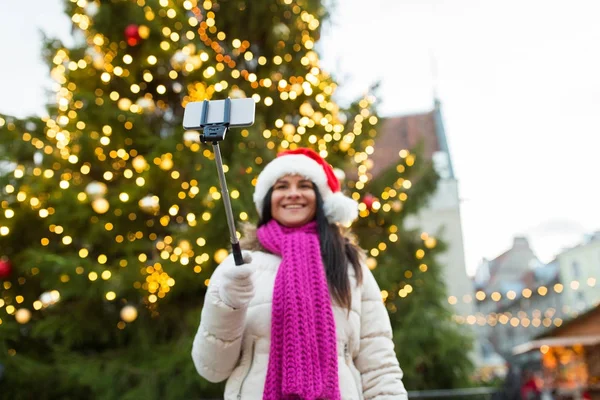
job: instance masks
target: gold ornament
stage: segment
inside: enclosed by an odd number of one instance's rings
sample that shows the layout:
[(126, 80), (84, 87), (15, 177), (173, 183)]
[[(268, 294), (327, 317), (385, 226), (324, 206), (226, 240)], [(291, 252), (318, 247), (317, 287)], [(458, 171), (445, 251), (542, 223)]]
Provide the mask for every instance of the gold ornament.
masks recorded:
[(309, 60), (311, 66), (315, 66), (319, 63), (319, 59), (317, 53), (314, 51), (310, 51), (306, 53), (306, 56)]
[(140, 25), (138, 29), (138, 33), (142, 39), (146, 39), (149, 37), (150, 31), (149, 27), (148, 27), (144, 25)]
[(150, 113), (155, 111), (156, 107), (155, 103), (153, 99), (148, 97), (139, 97), (141, 98), (137, 99), (136, 104), (142, 111), (146, 113)]
[(47, 307), (54, 304), (58, 302), (60, 298), (60, 293), (56, 290), (51, 290), (53, 291), (48, 291), (41, 294), (39, 298), (39, 299), (44, 307)]
[(290, 28), (286, 25), (283, 23), (279, 23), (275, 25), (274, 25), (272, 29), (273, 34), (280, 39), (284, 40), (288, 40), (289, 38), (290, 32)]
[(21, 324), (25, 324), (29, 322), (31, 317), (31, 313), (28, 309), (22, 308), (18, 310), (17, 310), (15, 314), (15, 318), (17, 322)]
[(311, 116), (314, 112), (314, 111), (310, 103), (306, 102), (305, 102), (301, 105), (299, 110), (302, 115), (307, 116)]
[(184, 142), (192, 142), (199, 143), (200, 141), (200, 133), (194, 130), (184, 131), (183, 138)]
[(108, 211), (110, 207), (109, 203), (106, 199), (102, 198), (98, 198), (94, 200), (93, 199), (92, 206), (93, 210), (97, 213), (99, 214), (103, 214), (107, 212)]
[(183, 50), (178, 50), (178, 51), (174, 53), (170, 60), (171, 61), (171, 65), (175, 68), (181, 69), (190, 56), (188, 52)]
[(153, 215), (157, 214), (160, 209), (159, 199), (158, 196), (152, 196), (148, 195), (150, 196), (146, 196), (139, 201), (138, 204), (141, 210), (149, 214), (153, 214)]
[(289, 123), (287, 124), (285, 124), (282, 129), (283, 133), (287, 136), (293, 135), (295, 133), (296, 129), (294, 125)]
[(126, 322), (130, 323), (137, 319), (138, 313), (137, 309), (133, 306), (131, 305), (127, 305), (121, 309), (120, 314), (121, 319)]
[(190, 56), (188, 60), (187, 60), (193, 67), (196, 71), (198, 69), (202, 66), (203, 62), (200, 55), (192, 55), (194, 56)]
[(87, 15), (93, 18), (98, 12), (99, 8), (99, 6), (96, 2), (92, 1), (93, 2), (90, 2), (84, 6), (84, 10)]
[(137, 155), (132, 161), (132, 165), (135, 170), (139, 173), (143, 172), (146, 168), (148, 164), (144, 157), (141, 155)]
[(86, 51), (86, 55), (88, 55), (92, 60), (92, 64), (96, 69), (100, 70), (104, 68), (105, 64), (104, 54), (100, 52), (98, 47), (89, 47)]
[(123, 111), (128, 111), (130, 108), (132, 104), (132, 101), (129, 99), (124, 97), (120, 99), (119, 100), (117, 103), (118, 108)]
[(247, 97), (244, 91), (236, 87), (235, 87), (230, 90), (229, 95), (230, 98), (235, 99), (245, 98)]
[(182, 93), (180, 92), (184, 89), (183, 88), (182, 84), (178, 82), (174, 82), (172, 85), (173, 91), (176, 93)]
[(184, 253), (188, 253), (191, 249), (191, 245), (189, 241), (185, 240), (181, 240), (179, 243), (178, 247), (181, 248), (182, 252)]
[(173, 162), (172, 158), (166, 157), (162, 159), (159, 166), (161, 169), (166, 171), (171, 169), (173, 166)]
[(433, 237), (428, 237), (425, 241), (425, 246), (430, 249), (434, 248), (436, 246), (437, 242), (435, 238)]
[(92, 181), (94, 182), (91, 182), (86, 186), (85, 191), (87, 194), (91, 199), (95, 199), (101, 197), (102, 197), (106, 194), (107, 190), (107, 188), (106, 184), (96, 181)]

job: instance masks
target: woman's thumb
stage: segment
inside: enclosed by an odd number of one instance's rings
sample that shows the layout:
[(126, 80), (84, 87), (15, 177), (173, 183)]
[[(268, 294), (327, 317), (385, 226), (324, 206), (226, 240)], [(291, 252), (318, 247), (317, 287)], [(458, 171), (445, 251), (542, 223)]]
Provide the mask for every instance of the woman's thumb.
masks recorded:
[(250, 252), (248, 251), (244, 251), (242, 252), (243, 258), (243, 260), (245, 264), (250, 264), (252, 261), (252, 257)]

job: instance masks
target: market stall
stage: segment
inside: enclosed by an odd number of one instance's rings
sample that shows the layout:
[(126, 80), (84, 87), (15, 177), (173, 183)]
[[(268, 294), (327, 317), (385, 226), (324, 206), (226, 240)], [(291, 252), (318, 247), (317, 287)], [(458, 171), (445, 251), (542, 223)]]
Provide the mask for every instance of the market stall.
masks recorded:
[(537, 352), (541, 353), (541, 359), (544, 387), (556, 392), (557, 398), (566, 399), (583, 399), (584, 395), (593, 400), (600, 400), (600, 307), (598, 306), (585, 313), (537, 337), (531, 341), (515, 347), (513, 351), (514, 356), (524, 355), (528, 353)]

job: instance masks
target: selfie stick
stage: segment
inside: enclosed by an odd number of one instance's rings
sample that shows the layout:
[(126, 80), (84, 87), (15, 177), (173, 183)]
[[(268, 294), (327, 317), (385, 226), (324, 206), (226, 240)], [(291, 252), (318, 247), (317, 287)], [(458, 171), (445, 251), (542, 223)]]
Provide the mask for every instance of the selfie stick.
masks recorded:
[(241, 266), (244, 262), (240, 246), (236, 233), (234, 218), (222, 162), (219, 141), (225, 140), (224, 139), (230, 124), (231, 104), (231, 99), (226, 97), (225, 102), (223, 122), (210, 124), (206, 123), (208, 114), (209, 103), (208, 99), (203, 101), (203, 107), (200, 124), (200, 129), (204, 130), (200, 137), (201, 143), (212, 142), (221, 190), (225, 210), (229, 229), (230, 237), (235, 264)]

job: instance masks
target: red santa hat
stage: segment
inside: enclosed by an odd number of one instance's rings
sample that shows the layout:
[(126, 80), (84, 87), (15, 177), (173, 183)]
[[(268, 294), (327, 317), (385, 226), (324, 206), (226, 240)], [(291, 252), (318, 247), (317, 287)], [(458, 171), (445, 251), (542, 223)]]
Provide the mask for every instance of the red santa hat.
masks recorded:
[(358, 215), (358, 202), (346, 196), (340, 191), (340, 184), (331, 166), (316, 152), (307, 148), (298, 148), (298, 149), (281, 152), (275, 159), (268, 164), (258, 176), (253, 197), (259, 216), (262, 216), (264, 200), (267, 193), (277, 180), (286, 175), (298, 175), (308, 178), (316, 185), (323, 200), (323, 207), (325, 215), (330, 223), (340, 223), (345, 225), (351, 223)]

